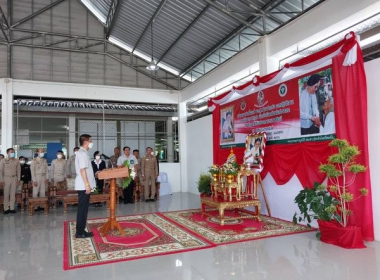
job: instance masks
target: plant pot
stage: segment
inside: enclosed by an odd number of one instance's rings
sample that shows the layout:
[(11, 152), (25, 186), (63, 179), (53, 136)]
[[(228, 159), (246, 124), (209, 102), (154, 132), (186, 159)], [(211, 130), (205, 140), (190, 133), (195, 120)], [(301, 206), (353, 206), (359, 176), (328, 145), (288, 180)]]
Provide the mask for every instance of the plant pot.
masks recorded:
[(334, 245), (344, 248), (348, 249), (352, 249), (367, 248), (364, 244), (360, 227), (351, 226), (343, 227), (338, 223), (333, 221), (328, 221), (318, 220), (319, 227), (320, 233), (321, 231), (321, 236), (320, 240), (323, 242)]
[(202, 193), (201, 192), (200, 197), (209, 197), (212, 195), (210, 194)]

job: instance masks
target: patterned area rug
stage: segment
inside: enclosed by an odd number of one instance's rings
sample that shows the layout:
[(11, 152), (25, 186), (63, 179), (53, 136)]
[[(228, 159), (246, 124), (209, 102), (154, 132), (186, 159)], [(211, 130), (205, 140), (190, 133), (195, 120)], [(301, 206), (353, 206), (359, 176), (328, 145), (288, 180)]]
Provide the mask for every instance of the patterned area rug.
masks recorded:
[(177, 224), (188, 231), (196, 233), (215, 245), (231, 243), (258, 239), (262, 238), (278, 236), (305, 232), (315, 230), (315, 229), (300, 225), (295, 225), (291, 222), (285, 221), (275, 218), (262, 215), (260, 216), (261, 220), (260, 222), (254, 220), (252, 215), (244, 212), (244, 215), (253, 218), (245, 219), (240, 219), (238, 214), (233, 211), (225, 211), (225, 217), (234, 218), (230, 220), (226, 220), (224, 226), (219, 225), (219, 220), (216, 218), (218, 211), (207, 211), (208, 215), (202, 216), (201, 210), (197, 209), (195, 210), (189, 210), (161, 213), (162, 216)]
[(94, 238), (78, 239), (75, 238), (75, 222), (65, 222), (64, 227), (64, 270), (128, 260), (182, 252), (213, 247), (213, 245), (192, 233), (185, 230), (157, 214), (146, 214), (121, 217), (116, 218), (127, 234), (124, 236), (120, 236), (119, 232), (115, 230), (103, 238), (99, 233), (99, 229), (107, 219), (98, 219), (88, 220), (88, 231), (94, 232)]

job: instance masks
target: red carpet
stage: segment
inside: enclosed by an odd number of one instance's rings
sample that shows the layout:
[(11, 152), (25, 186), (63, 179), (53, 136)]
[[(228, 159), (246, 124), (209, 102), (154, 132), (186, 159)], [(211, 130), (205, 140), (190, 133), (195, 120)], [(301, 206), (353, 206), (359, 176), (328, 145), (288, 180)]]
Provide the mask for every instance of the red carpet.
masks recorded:
[[(261, 222), (251, 219), (241, 219), (232, 211), (226, 211), (224, 216), (236, 217), (236, 219), (226, 221), (224, 226), (220, 226), (218, 220), (212, 217), (202, 217), (200, 209), (171, 212), (137, 215), (118, 217), (117, 219), (127, 234), (122, 236), (115, 230), (105, 237), (101, 237), (98, 230), (106, 220), (105, 218), (88, 220), (87, 228), (94, 233), (94, 238), (80, 239), (75, 239), (75, 221), (64, 223), (64, 270), (90, 266), (157, 256), (194, 250), (209, 248), (222, 244), (297, 233), (313, 230), (309, 228), (266, 216), (261, 216)], [(216, 215), (216, 210), (208, 213)]]
[(215, 245), (231, 243), (258, 239), (305, 232), (316, 230), (302, 225), (295, 225), (291, 222), (285, 221), (276, 218), (260, 215), (261, 223), (253, 219), (239, 219), (239, 216), (233, 211), (225, 211), (225, 217), (236, 217), (236, 219), (225, 221), (224, 227), (220, 225), (218, 220), (212, 216), (217, 216), (218, 211), (208, 211), (211, 216), (202, 216), (201, 210), (198, 209), (194, 210), (188, 210), (172, 212), (162, 213), (162, 215), (174, 223), (189, 231), (200, 235), (208, 241)]
[(184, 252), (193, 250), (214, 247), (210, 243), (182, 229), (171, 222), (156, 214), (146, 214), (121, 217), (116, 218), (127, 234), (122, 236), (115, 230), (105, 237), (101, 237), (98, 230), (107, 219), (94, 219), (88, 221), (88, 231), (94, 232), (94, 238), (78, 239), (75, 238), (75, 222), (65, 222), (64, 227), (64, 270), (70, 269), (129, 260), (161, 255)]

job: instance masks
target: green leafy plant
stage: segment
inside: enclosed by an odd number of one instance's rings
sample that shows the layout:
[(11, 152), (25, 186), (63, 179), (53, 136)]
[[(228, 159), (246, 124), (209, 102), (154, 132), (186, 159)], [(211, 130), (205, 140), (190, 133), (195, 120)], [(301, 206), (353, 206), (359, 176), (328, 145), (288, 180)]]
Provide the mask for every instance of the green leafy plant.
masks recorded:
[(350, 188), (354, 183), (357, 174), (364, 172), (368, 169), (363, 165), (355, 163), (355, 159), (360, 153), (358, 147), (350, 144), (347, 140), (335, 139), (329, 145), (338, 149), (338, 153), (331, 155), (328, 159), (328, 163), (319, 165), (319, 170), (327, 175), (330, 185), (329, 184), (328, 189), (339, 202), (335, 210), (335, 217), (340, 217), (335, 219), (338, 222), (344, 227), (346, 227), (348, 222), (348, 217), (354, 213), (349, 207), (349, 203), (350, 203), (368, 194), (368, 189), (364, 188), (359, 188), (360, 195), (356, 197), (350, 190)]
[(310, 223), (314, 220), (321, 220), (330, 221), (335, 218), (336, 219), (340, 219), (339, 215), (335, 217), (336, 208), (339, 203), (339, 201), (332, 196), (325, 186), (318, 183), (314, 183), (314, 186), (311, 188), (306, 187), (305, 189), (301, 190), (299, 194), (295, 198), (295, 202), (298, 206), (300, 213), (295, 213), (293, 217), (293, 221), (295, 224), (299, 222), (303, 221), (307, 223), (308, 227), (311, 227)]
[[(308, 226), (315, 219), (330, 221), (334, 220), (344, 227), (347, 227), (348, 217), (354, 213), (349, 208), (349, 203), (362, 197), (368, 194), (367, 188), (359, 188), (360, 195), (355, 197), (353, 193), (349, 191), (349, 187), (354, 183), (357, 173), (366, 172), (366, 166), (355, 163), (355, 159), (360, 153), (357, 147), (349, 144), (346, 140), (335, 139), (328, 145), (338, 149), (338, 153), (329, 156), (327, 163), (319, 165), (319, 170), (327, 175), (330, 184), (327, 186), (315, 183), (313, 188), (306, 188), (299, 193), (295, 198), (295, 202), (298, 206), (300, 213), (294, 213), (293, 220), (294, 223), (306, 221)], [(348, 180), (348, 174), (352, 175)]]
[(207, 174), (201, 173), (197, 182), (199, 192), (204, 194), (209, 195), (211, 194), (211, 183), (212, 177)]

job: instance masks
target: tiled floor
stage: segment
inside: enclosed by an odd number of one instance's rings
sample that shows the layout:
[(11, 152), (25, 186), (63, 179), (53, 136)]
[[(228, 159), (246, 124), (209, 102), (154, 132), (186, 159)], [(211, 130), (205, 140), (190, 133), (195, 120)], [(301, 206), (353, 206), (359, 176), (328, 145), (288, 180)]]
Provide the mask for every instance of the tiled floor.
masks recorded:
[[(69, 207), (69, 212), (64, 215), (62, 207), (51, 211), (47, 217), (40, 213), (30, 218), (26, 213), (18, 213), (14, 215), (0, 215), (0, 280), (7, 279), (27, 280), (40, 279), (79, 279), (83, 280), (92, 279), (167, 279), (171, 280), (184, 279), (264, 279), (273, 280), (323, 279), (365, 280), (380, 279), (380, 242), (367, 243), (368, 248), (359, 250), (347, 250), (322, 243), (316, 240), (315, 233), (309, 233), (264, 239), (255, 241), (220, 246), (215, 248), (190, 252), (97, 266), (67, 271), (62, 270), (62, 260), (63, 221), (75, 219), (76, 207)], [(133, 205), (118, 205), (117, 210), (117, 215), (126, 215), (131, 214), (199, 208), (199, 196), (186, 193), (178, 194), (163, 196), (159, 202), (151, 203), (137, 203)], [(89, 218), (104, 217), (107, 213), (105, 209), (90, 207)]]

